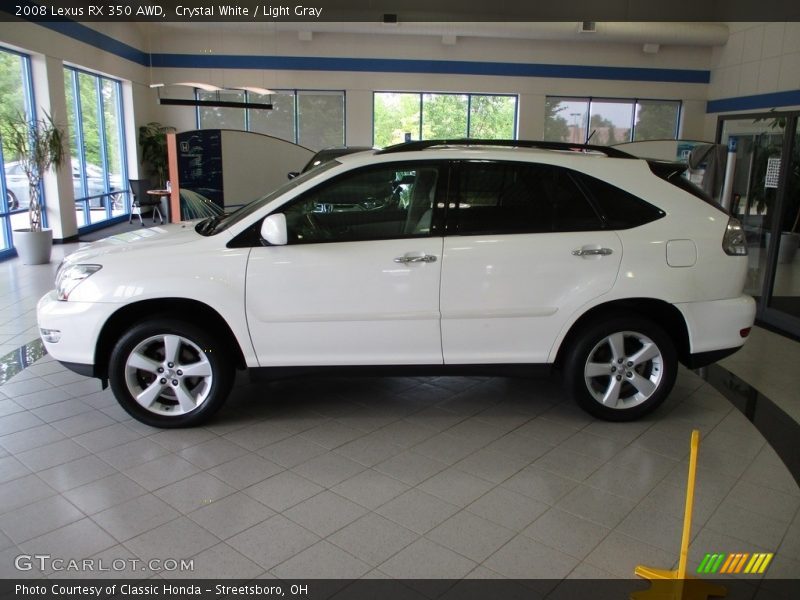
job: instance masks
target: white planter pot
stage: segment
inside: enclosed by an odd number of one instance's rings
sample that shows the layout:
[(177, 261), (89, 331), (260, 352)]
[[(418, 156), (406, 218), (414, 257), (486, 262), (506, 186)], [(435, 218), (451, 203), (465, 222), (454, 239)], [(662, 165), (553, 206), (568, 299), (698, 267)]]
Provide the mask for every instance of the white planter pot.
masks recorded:
[(50, 262), (52, 245), (52, 230), (30, 231), (29, 229), (13, 230), (13, 237), (14, 245), (23, 264), (35, 265), (36, 264), (45, 264)]

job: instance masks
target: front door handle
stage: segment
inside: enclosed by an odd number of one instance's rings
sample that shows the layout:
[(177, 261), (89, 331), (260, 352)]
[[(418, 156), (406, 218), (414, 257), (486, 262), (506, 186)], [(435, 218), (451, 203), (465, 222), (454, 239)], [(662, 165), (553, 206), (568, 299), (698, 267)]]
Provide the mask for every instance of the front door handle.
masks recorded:
[(581, 257), (586, 256), (606, 256), (612, 254), (613, 250), (609, 248), (596, 248), (592, 249), (577, 249), (572, 251), (572, 255)]
[(407, 255), (405, 256), (393, 258), (395, 263), (405, 264), (412, 263), (434, 263), (438, 258), (434, 255), (422, 254), (424, 255), (410, 256)]

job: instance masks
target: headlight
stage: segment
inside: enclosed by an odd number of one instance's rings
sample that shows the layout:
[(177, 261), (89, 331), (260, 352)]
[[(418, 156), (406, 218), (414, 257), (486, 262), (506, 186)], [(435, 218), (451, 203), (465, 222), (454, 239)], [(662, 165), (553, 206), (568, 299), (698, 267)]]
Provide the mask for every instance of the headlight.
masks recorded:
[(102, 265), (82, 264), (67, 266), (62, 265), (58, 270), (55, 282), (58, 300), (68, 300), (70, 294), (75, 288), (81, 282), (102, 268)]

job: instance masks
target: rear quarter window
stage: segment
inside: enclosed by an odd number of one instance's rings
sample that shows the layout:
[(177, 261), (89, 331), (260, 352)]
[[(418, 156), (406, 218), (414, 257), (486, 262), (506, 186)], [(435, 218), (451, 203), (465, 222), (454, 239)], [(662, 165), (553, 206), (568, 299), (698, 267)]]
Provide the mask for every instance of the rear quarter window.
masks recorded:
[(588, 195), (599, 211), (606, 227), (610, 229), (627, 229), (643, 225), (663, 217), (666, 213), (655, 206), (636, 196), (602, 180), (581, 173), (580, 182), (585, 189)]

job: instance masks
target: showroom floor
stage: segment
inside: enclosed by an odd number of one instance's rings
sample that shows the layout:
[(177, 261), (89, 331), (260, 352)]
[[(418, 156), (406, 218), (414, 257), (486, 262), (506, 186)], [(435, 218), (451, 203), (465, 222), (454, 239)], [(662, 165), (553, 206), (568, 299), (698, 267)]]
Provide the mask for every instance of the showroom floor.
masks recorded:
[[(697, 426), (702, 433), (689, 568), (694, 570), (707, 552), (775, 552), (764, 578), (800, 577), (800, 489), (773, 450), (747, 419), (698, 375), (684, 369), (666, 405), (648, 420), (618, 425), (594, 420), (564, 400), (556, 378), (535, 380), (475, 377), (405, 378), (310, 378), (255, 385), (242, 376), (229, 402), (207, 428), (157, 431), (130, 419), (98, 382), (71, 373), (46, 356), (25, 367), (31, 354), (14, 350), (36, 339), (35, 301), (50, 286), (60, 255), (50, 265), (30, 267), (13, 260), (0, 264), (0, 353), (24, 368), (14, 376), (7, 364), (0, 365), (0, 540), (0, 577), (33, 576), (15, 570), (13, 558), (21, 553), (44, 553), (63, 558), (194, 558), (194, 571), (168, 575), (189, 577), (596, 578), (631, 578), (636, 564), (672, 569), (678, 558), (690, 433)], [(770, 392), (797, 400), (796, 367), (786, 385)], [(792, 352), (800, 357), (800, 343), (788, 342)], [(54, 255), (70, 251), (76, 246), (57, 246)]]

